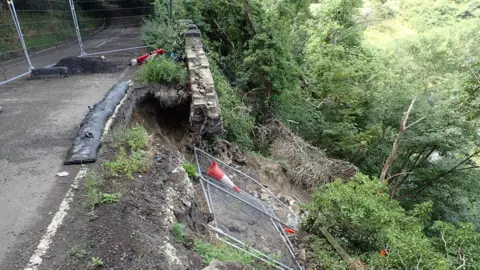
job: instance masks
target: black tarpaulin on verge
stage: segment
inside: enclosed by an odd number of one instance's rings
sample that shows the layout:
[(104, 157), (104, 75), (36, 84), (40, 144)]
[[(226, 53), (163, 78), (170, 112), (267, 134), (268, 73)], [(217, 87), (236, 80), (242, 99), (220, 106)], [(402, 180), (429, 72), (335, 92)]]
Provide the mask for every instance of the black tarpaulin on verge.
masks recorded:
[(128, 82), (120, 82), (113, 86), (103, 100), (93, 106), (93, 107), (82, 122), (79, 130), (72, 146), (67, 153), (67, 157), (64, 162), (65, 165), (90, 163), (96, 161), (97, 153), (101, 145), (101, 138), (104, 127), (109, 118), (113, 113), (116, 107), (120, 102), (126, 93), (129, 87)]

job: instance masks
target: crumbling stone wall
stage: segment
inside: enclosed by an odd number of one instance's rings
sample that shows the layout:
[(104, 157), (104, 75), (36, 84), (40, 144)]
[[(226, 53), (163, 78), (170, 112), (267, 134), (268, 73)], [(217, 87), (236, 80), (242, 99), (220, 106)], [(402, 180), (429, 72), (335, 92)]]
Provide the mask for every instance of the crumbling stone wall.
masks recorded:
[(195, 25), (190, 24), (185, 34), (185, 45), (189, 75), (191, 95), (192, 98), (190, 114), (190, 121), (192, 132), (199, 135), (219, 135), (222, 131), (222, 125), (220, 113), (220, 107), (215, 89), (212, 75), (209, 66), (208, 60), (204, 50), (200, 31)]

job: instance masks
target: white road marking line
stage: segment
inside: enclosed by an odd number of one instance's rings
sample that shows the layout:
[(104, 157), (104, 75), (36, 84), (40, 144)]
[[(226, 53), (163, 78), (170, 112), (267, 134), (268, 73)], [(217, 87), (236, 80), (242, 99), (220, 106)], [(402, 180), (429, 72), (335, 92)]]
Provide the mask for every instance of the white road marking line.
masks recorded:
[(108, 42), (109, 41), (105, 41), (100, 44), (94, 47), (94, 48), (98, 48), (102, 46)]
[(103, 141), (104, 138), (108, 133), (113, 123), (120, 108), (123, 104), (129, 95), (128, 92), (127, 92), (122, 99), (115, 109), (114, 112), (105, 125), (104, 130), (101, 137), (101, 141)]
[[(73, 201), (74, 194), (74, 190), (78, 188), (79, 181), (84, 178), (88, 170), (87, 168), (81, 168), (77, 174), (70, 188), (66, 194), (60, 205), (59, 209), (56, 213), (48, 227), (46, 232), (44, 236), (43, 236), (34, 253), (30, 258), (29, 262), (27, 266), (24, 270), (37, 270), (41, 264), (43, 260), (42, 258), (48, 250), (51, 243), (52, 243), (52, 239), (59, 227), (61, 226), (69, 208), (69, 203)], [(107, 135), (119, 109), (122, 105), (128, 96), (128, 92), (122, 99), (115, 109), (113, 114), (108, 120), (103, 131), (101, 140), (103, 137)], [(125, 76), (129, 69), (128, 67), (120, 76), (120, 80)]]
[(119, 32), (112, 37), (111, 37), (106, 41), (105, 41), (98, 45), (93, 48), (98, 48), (104, 45), (108, 42), (112, 40), (113, 38), (118, 36), (119, 34), (123, 33), (126, 28), (126, 27), (124, 28)]
[(24, 270), (35, 270), (39, 267), (42, 262), (42, 258), (45, 254), (49, 248), (50, 244), (52, 243), (52, 239), (59, 227), (61, 226), (69, 208), (69, 203), (73, 201), (74, 194), (74, 190), (78, 188), (79, 181), (85, 176), (87, 172), (87, 168), (81, 168), (77, 174), (72, 184), (61, 203), (59, 209), (55, 214), (45, 233), (37, 247), (34, 253), (30, 258), (29, 262), (27, 266)]

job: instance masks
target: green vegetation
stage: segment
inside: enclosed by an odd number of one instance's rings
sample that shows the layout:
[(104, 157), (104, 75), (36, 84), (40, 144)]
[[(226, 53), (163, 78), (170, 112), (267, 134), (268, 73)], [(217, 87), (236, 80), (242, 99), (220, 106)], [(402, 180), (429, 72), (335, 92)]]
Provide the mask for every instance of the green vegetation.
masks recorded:
[(88, 172), (84, 179), (84, 184), (86, 200), (86, 204), (89, 209), (93, 211), (94, 207), (102, 202), (102, 192), (101, 190), (103, 186), (104, 180), (102, 176), (95, 172)]
[[(186, 29), (186, 24), (175, 20), (169, 20), (168, 11), (163, 1), (159, 0), (155, 0), (154, 5), (155, 5), (154, 16), (149, 19), (145, 20), (142, 31), (142, 41), (152, 49), (164, 48), (168, 53), (173, 53), (176, 55), (180, 55), (184, 54), (184, 37), (183, 33)], [(174, 4), (177, 8), (173, 9), (173, 18), (183, 18), (188, 12), (182, 8), (182, 1), (178, 1)]]
[[(317, 255), (312, 268), (333, 268), (345, 265), (325, 242), (319, 226), (324, 226), (339, 240), (351, 256), (363, 262), (366, 268), (391, 269), (405, 268), (442, 269), (462, 268), (479, 269), (480, 187), (479, 155), (480, 63), (480, 2), (476, 0), (451, 1), (447, 0), (324, 0), (320, 1), (266, 0), (233, 1), (217, 0), (207, 1), (182, 1), (175, 14), (188, 14), (201, 29), (219, 97), (227, 140), (234, 142), (246, 149), (268, 154), (268, 149), (275, 143), (267, 139), (259, 142), (269, 123), (277, 120), (318, 150), (323, 149), (328, 157), (348, 161), (358, 167), (361, 173), (351, 180), (319, 186), (310, 205), (310, 214), (302, 223), (310, 235), (311, 250)], [(311, 183), (323, 183), (312, 178)], [(385, 248), (388, 254), (379, 256)]]
[(243, 252), (236, 249), (225, 244), (213, 244), (197, 239), (195, 241), (194, 251), (200, 255), (203, 259), (205, 264), (208, 265), (213, 258), (219, 261), (235, 261), (243, 264), (254, 265), (255, 258)]
[(184, 162), (182, 165), (182, 167), (187, 173), (190, 179), (195, 180), (199, 177), (197, 168), (195, 164), (188, 162)]
[(90, 267), (95, 268), (96, 268), (104, 266), (104, 262), (98, 257), (93, 257), (92, 256), (91, 261), (89, 264)]
[(102, 198), (101, 203), (108, 204), (116, 203), (119, 202), (119, 198), (121, 197), (121, 193), (117, 193), (119, 192), (115, 193), (102, 193)]
[(250, 110), (243, 102), (236, 89), (231, 85), (218, 67), (212, 59), (217, 58), (214, 56), (209, 56), (211, 64), (210, 68), (214, 79), (215, 89), (217, 93), (222, 111), (222, 123), (226, 131), (225, 138), (230, 141), (235, 142), (243, 149), (253, 149), (253, 141), (251, 137), (251, 134), (254, 128), (255, 119), (250, 114)]
[(125, 175), (131, 179), (133, 177), (133, 173), (144, 172), (148, 167), (148, 163), (146, 159), (146, 150), (148, 146), (148, 134), (143, 126), (137, 124), (128, 128), (127, 128), (123, 134), (115, 136), (114, 144), (119, 146), (119, 151), (112, 161), (104, 161), (103, 166), (109, 173), (109, 175), (113, 177)]
[(142, 82), (146, 83), (150, 83), (154, 82), (159, 83), (163, 83), (171, 85), (182, 85), (186, 83), (187, 79), (187, 72), (185, 68), (180, 64), (175, 62), (171, 59), (163, 56), (157, 56), (154, 60), (150, 61), (143, 65), (139, 73), (139, 77)]
[(103, 164), (104, 168), (108, 170), (110, 175), (113, 177), (120, 176), (124, 175), (131, 179), (133, 178), (133, 173), (140, 172), (144, 172), (147, 168), (144, 151), (138, 150), (140, 151), (134, 151), (128, 156), (124, 147), (120, 147), (119, 151), (116, 157), (111, 161), (105, 161)]
[(176, 243), (181, 243), (185, 242), (187, 234), (185, 232), (185, 225), (181, 223), (173, 223), (171, 227), (171, 231), (174, 237)]
[(115, 141), (121, 144), (128, 146), (131, 151), (146, 150), (148, 146), (148, 142), (149, 138), (146, 130), (141, 124), (135, 124), (131, 127), (126, 129), (124, 133), (120, 135), (115, 136)]
[(76, 246), (71, 247), (69, 253), (69, 255), (75, 258), (76, 259), (81, 259), (87, 256), (87, 251), (85, 245), (79, 245), (81, 246), (74, 245)]
[(100, 204), (109, 204), (118, 202), (121, 195), (120, 193), (106, 193), (102, 192), (103, 187), (104, 183), (104, 180), (102, 176), (96, 172), (88, 172), (84, 179), (84, 184), (86, 200), (86, 204), (89, 210), (93, 211), (95, 207)]

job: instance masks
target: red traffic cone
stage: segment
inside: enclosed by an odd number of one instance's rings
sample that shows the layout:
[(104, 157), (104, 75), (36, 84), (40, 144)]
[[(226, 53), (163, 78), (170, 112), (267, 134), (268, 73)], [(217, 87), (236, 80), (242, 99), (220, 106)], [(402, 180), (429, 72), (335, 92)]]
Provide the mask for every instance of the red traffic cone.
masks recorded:
[(207, 175), (219, 181), (230, 188), (231, 188), (237, 192), (240, 192), (239, 188), (232, 182), (228, 176), (224, 174), (224, 172), (220, 169), (216, 163), (217, 162), (213, 162), (210, 166), (207, 171)]

